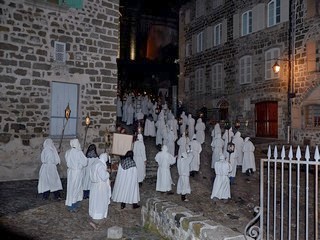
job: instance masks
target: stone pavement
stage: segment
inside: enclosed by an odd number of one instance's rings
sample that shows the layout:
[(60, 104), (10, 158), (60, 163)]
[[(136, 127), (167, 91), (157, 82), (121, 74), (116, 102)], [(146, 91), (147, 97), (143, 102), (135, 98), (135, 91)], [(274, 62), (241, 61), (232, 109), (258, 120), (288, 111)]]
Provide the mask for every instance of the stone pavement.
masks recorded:
[[(0, 221), (1, 233), (2, 239), (43, 239), (47, 240), (64, 239), (107, 239), (107, 229), (113, 226), (119, 226), (123, 228), (123, 239), (165, 239), (156, 232), (146, 229), (142, 226), (141, 209), (132, 209), (131, 204), (121, 211), (119, 203), (110, 202), (107, 220), (100, 222), (93, 222), (88, 214), (88, 199), (84, 200), (78, 212), (74, 213), (68, 212), (64, 204), (64, 200), (58, 201), (51, 199), (43, 201), (37, 193), (37, 179), (28, 181), (0, 182), (1, 189), (0, 194)], [(211, 132), (208, 128), (206, 138), (201, 155), (201, 165), (199, 174), (190, 179), (192, 194), (188, 196), (189, 202), (181, 202), (180, 195), (166, 195), (155, 191), (156, 178), (152, 177), (147, 178), (140, 189), (141, 205), (144, 205), (148, 198), (157, 197), (179, 204), (196, 213), (200, 214), (237, 232), (243, 233), (246, 225), (254, 216), (253, 208), (259, 204), (259, 158), (265, 157), (266, 143), (260, 142), (262, 149), (256, 144), (256, 158), (257, 172), (249, 177), (242, 173), (241, 169), (237, 169), (236, 184), (231, 186), (231, 199), (227, 201), (214, 201), (210, 199), (214, 174), (210, 167), (211, 161)], [(146, 137), (145, 143), (148, 154), (148, 164), (154, 162), (154, 156), (157, 152), (154, 138)], [(171, 169), (173, 179), (176, 184), (178, 177), (175, 164)], [(66, 184), (66, 179), (62, 179), (64, 189), (63, 196), (65, 196)]]

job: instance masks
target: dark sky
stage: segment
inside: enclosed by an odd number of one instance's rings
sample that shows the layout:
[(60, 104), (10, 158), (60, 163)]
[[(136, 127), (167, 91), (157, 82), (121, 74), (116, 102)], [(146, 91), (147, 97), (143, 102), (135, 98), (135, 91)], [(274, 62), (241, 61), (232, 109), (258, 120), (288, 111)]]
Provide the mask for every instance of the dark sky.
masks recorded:
[(180, 5), (188, 1), (189, 0), (162, 0), (158, 1), (154, 0), (120, 0), (120, 6), (127, 7), (140, 8), (141, 12), (146, 14), (155, 16), (178, 15), (179, 11)]

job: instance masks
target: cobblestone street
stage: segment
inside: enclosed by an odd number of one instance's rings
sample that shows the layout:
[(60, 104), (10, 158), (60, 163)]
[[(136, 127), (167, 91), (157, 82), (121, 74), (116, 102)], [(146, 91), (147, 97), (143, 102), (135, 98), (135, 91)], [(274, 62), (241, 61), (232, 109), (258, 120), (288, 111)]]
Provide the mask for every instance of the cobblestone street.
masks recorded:
[[(96, 230), (94, 227), (88, 213), (88, 199), (83, 200), (79, 211), (75, 213), (71, 213), (67, 211), (64, 200), (58, 201), (51, 199), (44, 201), (37, 193), (37, 180), (31, 180), (29, 181), (1, 182), (0, 213), (0, 220), (2, 235), (3, 237), (5, 232), (7, 237), (1, 239), (46, 239), (50, 240), (59, 239), (107, 239), (107, 231), (109, 227), (116, 226), (123, 227), (123, 239), (164, 239), (157, 233), (143, 228), (141, 217), (141, 209), (134, 209), (129, 205), (124, 209), (121, 210), (118, 203), (111, 202), (109, 209), (107, 220), (100, 223), (96, 223)], [(210, 199), (214, 174), (210, 167), (212, 150), (210, 146), (211, 138), (208, 130), (207, 132), (206, 141), (203, 146), (203, 150), (201, 154), (201, 160), (200, 173), (193, 178), (190, 178), (192, 193), (188, 196), (189, 202), (181, 202), (180, 195), (165, 195), (155, 191), (155, 185), (156, 181), (155, 177), (150, 177), (146, 179), (143, 185), (140, 189), (140, 194), (141, 200), (140, 205), (144, 205), (147, 199), (153, 197), (158, 197), (182, 205), (194, 212), (199, 213), (208, 218), (235, 231), (243, 233), (245, 227), (254, 215), (253, 209), (259, 202), (259, 160), (263, 149), (256, 145), (256, 159), (257, 171), (249, 177), (244, 174), (238, 168), (235, 186), (231, 185), (231, 199), (227, 201), (214, 201)], [(148, 155), (148, 164), (152, 163), (157, 150), (154, 138), (146, 138), (144, 139)], [(174, 182), (177, 183), (178, 176), (175, 164), (171, 170)], [(66, 179), (62, 179), (64, 189), (63, 196), (65, 196), (66, 184)]]

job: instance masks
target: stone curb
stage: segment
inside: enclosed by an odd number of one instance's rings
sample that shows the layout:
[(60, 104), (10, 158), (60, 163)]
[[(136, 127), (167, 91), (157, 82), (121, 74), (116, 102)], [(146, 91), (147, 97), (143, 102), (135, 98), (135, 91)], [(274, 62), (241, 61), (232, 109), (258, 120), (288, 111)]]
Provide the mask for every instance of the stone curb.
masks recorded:
[(146, 206), (143, 206), (141, 210), (143, 226), (153, 230), (157, 230), (160, 234), (168, 239), (177, 240), (194, 240), (198, 239), (205, 240), (250, 240), (243, 235), (243, 234), (236, 232), (229, 228), (221, 225), (217, 223), (191, 211), (184, 207), (160, 198), (149, 198), (146, 202)]

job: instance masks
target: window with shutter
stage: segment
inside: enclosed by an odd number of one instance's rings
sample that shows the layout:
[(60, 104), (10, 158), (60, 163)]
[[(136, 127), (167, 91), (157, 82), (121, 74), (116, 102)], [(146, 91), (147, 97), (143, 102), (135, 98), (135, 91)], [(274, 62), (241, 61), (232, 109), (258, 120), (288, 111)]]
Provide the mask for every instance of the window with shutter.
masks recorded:
[[(272, 48), (265, 52), (265, 79), (274, 79), (279, 78), (279, 73), (274, 73), (273, 69), (272, 68), (275, 63), (279, 57), (280, 55), (280, 49), (278, 48)], [(279, 61), (278, 62), (279, 64)]]
[(242, 36), (252, 33), (252, 11), (250, 11), (252, 10), (248, 11), (242, 14), (242, 20), (241, 24), (242, 32), (241, 31), (242, 35)]
[(54, 46), (54, 60), (59, 63), (65, 63), (66, 59), (66, 44), (64, 43), (59, 42), (55, 41)]
[(69, 137), (75, 137), (77, 134), (78, 105), (78, 94), (79, 88), (77, 84), (64, 83), (60, 82), (52, 82), (51, 91), (51, 106), (50, 129), (50, 134), (53, 138), (57, 138), (61, 136), (63, 127), (66, 121), (65, 116), (65, 110), (68, 104), (71, 110), (71, 114), (65, 129), (64, 136)]
[(211, 78), (212, 84), (212, 90), (222, 89), (222, 82), (223, 72), (223, 68), (221, 63), (219, 63), (212, 66), (212, 68)]
[(205, 85), (204, 78), (204, 72), (202, 68), (201, 69), (197, 69), (195, 73), (195, 91), (198, 92), (203, 92), (204, 90)]
[(243, 56), (239, 61), (239, 72), (240, 84), (244, 84), (251, 83), (252, 81), (252, 57), (250, 56)]
[(268, 3), (268, 27), (274, 26), (275, 25), (279, 23), (280, 23), (281, 8), (280, 7), (280, 0), (273, 0)]
[(212, 8), (214, 9), (220, 6), (224, 5), (224, 0), (212, 0)]
[(214, 26), (214, 46), (217, 46), (221, 44), (222, 34), (222, 24), (220, 23)]
[(203, 32), (199, 32), (201, 33), (198, 33), (196, 39), (197, 44), (196, 48), (198, 54), (199, 53), (203, 51)]

